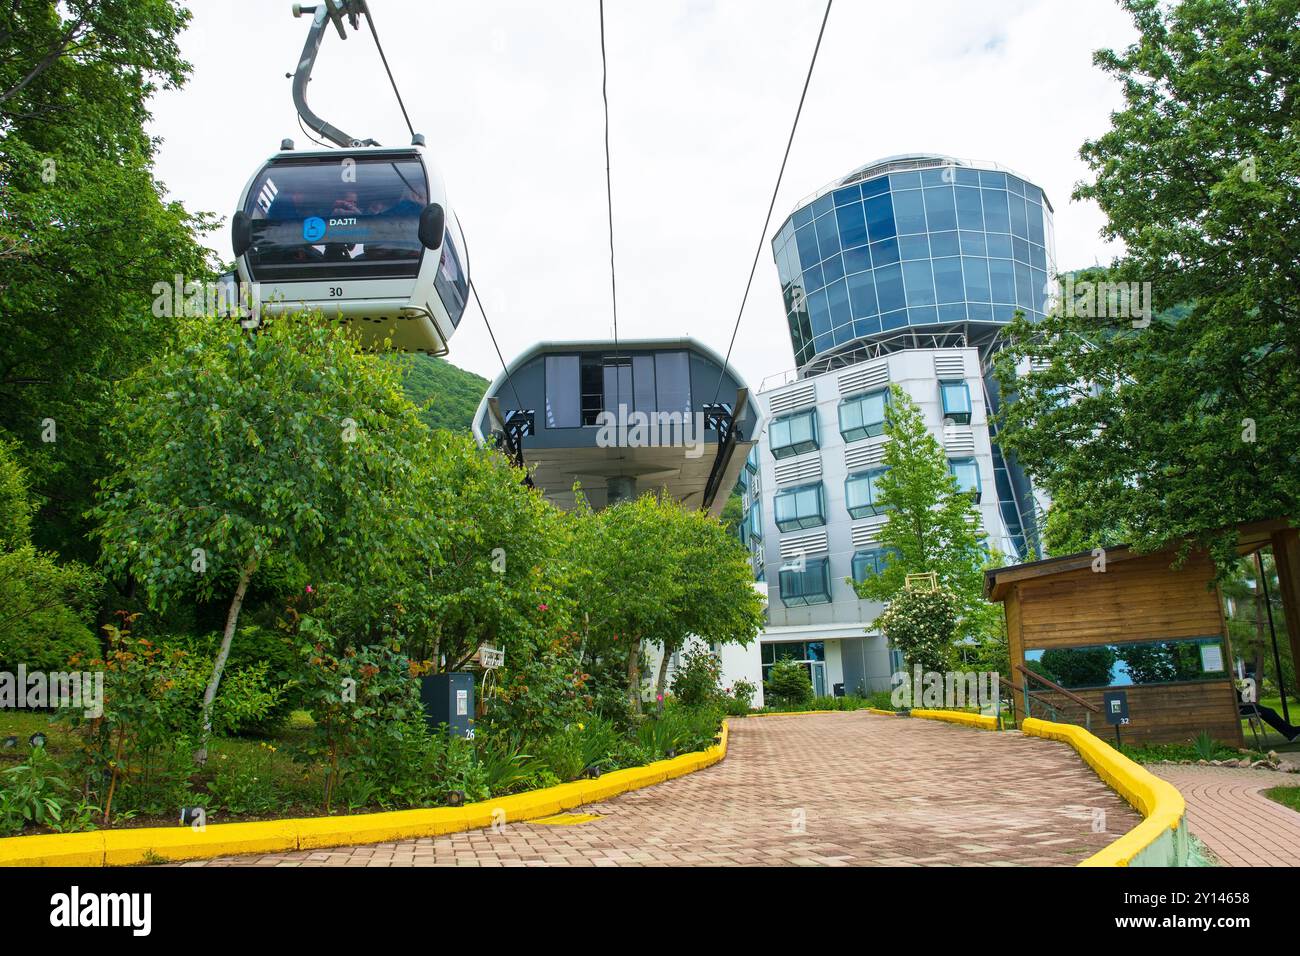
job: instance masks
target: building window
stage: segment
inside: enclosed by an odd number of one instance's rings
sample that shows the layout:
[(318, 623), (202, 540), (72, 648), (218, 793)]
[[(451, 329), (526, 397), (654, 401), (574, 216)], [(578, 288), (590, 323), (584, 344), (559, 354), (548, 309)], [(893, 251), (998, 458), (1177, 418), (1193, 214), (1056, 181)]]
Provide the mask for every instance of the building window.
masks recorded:
[(762, 525), (762, 517), (761, 500), (755, 499), (747, 515), (749, 527), (748, 534), (751, 539), (761, 541), (763, 536)]
[(950, 472), (957, 481), (959, 490), (966, 493), (970, 493), (976, 502), (980, 501), (981, 493), (981, 485), (978, 467), (976, 460), (972, 458), (952, 459), (949, 464)]
[(827, 558), (806, 560), (803, 571), (792, 569), (782, 569), (779, 574), (779, 583), (781, 600), (786, 607), (804, 606), (827, 603), (831, 601)]
[(751, 450), (745, 461), (745, 471), (752, 475), (758, 475), (758, 447), (757, 443)]
[(778, 661), (791, 660), (810, 665), (818, 665), (825, 662), (825, 645), (821, 640), (812, 642), (775, 642), (762, 644), (760, 650), (761, 656), (762, 678), (765, 684), (768, 680), (771, 667)]
[(579, 355), (547, 355), (544, 362), (546, 409), (546, 428), (576, 428), (582, 424), (580, 410)]
[(944, 419), (959, 424), (969, 424), (971, 420), (971, 404), (969, 388), (965, 381), (942, 381), (940, 385)]
[(862, 518), (882, 514), (885, 510), (880, 501), (879, 480), (888, 469), (879, 468), (850, 475), (845, 481), (846, 506), (850, 515), (855, 518)]
[(782, 532), (818, 527), (825, 524), (824, 493), (822, 483), (818, 483), (797, 487), (781, 492), (775, 496), (775, 520), (778, 527)]
[(856, 551), (852, 559), (852, 576), (854, 581), (860, 582), (884, 572), (891, 555), (896, 554), (892, 549), (882, 548)]
[(885, 414), (888, 403), (888, 390), (882, 390), (846, 399), (839, 405), (839, 421), (841, 434), (847, 443), (868, 437), (881, 435), (884, 430)]
[(819, 449), (815, 409), (795, 413), (773, 420), (769, 426), (769, 446), (774, 458), (781, 459)]

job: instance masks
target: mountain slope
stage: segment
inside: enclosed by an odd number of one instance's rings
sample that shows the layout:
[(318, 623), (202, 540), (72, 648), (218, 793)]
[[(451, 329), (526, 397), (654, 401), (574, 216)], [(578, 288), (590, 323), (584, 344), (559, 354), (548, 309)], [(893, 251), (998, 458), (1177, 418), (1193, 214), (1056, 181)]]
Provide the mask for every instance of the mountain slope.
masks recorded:
[(471, 427), (474, 413), (489, 383), (481, 376), (457, 367), (440, 358), (420, 354), (394, 356), (395, 360), (403, 367), (403, 386), (408, 398), (421, 408), (421, 417), (429, 426), (453, 430), (467, 430)]

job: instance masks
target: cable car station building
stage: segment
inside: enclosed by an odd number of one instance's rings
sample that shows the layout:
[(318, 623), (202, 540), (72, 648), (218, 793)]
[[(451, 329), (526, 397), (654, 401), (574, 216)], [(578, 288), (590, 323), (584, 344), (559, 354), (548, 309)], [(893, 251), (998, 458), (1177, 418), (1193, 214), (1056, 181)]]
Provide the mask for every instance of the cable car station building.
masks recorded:
[(690, 508), (702, 508), (719, 515), (754, 444), (759, 421), (745, 381), (711, 349), (692, 339), (681, 338), (608, 341), (538, 342), (509, 363), (490, 385), (475, 414), (474, 433), (480, 443), (494, 441), (531, 474), (531, 480), (555, 505), (569, 509), (575, 505), (574, 483), (578, 483), (593, 509), (653, 491), (665, 493)]

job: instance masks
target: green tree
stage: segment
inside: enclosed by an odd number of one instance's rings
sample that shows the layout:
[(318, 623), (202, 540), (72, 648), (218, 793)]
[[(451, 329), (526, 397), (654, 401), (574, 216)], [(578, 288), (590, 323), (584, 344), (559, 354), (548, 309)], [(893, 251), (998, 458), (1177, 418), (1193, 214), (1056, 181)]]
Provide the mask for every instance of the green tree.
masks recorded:
[[(748, 643), (762, 626), (762, 600), (752, 587), (752, 575), (745, 552), (715, 517), (684, 508), (676, 502), (647, 494), (634, 500), (621, 502), (594, 513), (583, 504), (570, 516), (574, 524), (572, 540), (579, 566), (571, 579), (581, 613), (584, 652), (599, 660), (622, 661), (627, 707), (633, 715), (641, 713), (642, 656), (644, 647), (655, 643), (668, 655), (681, 648), (689, 635), (708, 643)], [(661, 688), (666, 672), (661, 670), (658, 683)]]
[(1125, 541), (1144, 551), (1181, 538), (1210, 547), (1223, 570), (1235, 560), (1231, 535), (1217, 530), (1244, 521), (1294, 515), (1300, 510), (1300, 473), (1294, 465), (1300, 433), (1300, 142), (1294, 134), (1300, 105), (1300, 31), (1295, 0), (1123, 0), (1140, 36), (1128, 49), (1098, 51), (1095, 63), (1120, 82), (1125, 100), (1107, 132), (1081, 147), (1094, 179), (1077, 187), (1074, 198), (1095, 201), (1108, 218), (1102, 235), (1122, 243), (1126, 252), (1108, 270), (1075, 278), (1139, 283), (1126, 289), (1130, 298), (1150, 282), (1151, 318), (1121, 309), (1081, 308), (1077, 290), (1040, 324), (1019, 319), (1007, 329), (1008, 348), (999, 355), (999, 377), (1016, 399), (1003, 405), (1001, 439), (1055, 503), (1049, 526), (1051, 544), (1073, 549)]
[(144, 130), (151, 93), (182, 84), (190, 68), (180, 57), (176, 40), (190, 15), (172, 0), (16, 0), (0, 8), (0, 282), (0, 311), (6, 330), (0, 338), (0, 432), (19, 440), (39, 514), (33, 525), (34, 545), (70, 557), (93, 558), (83, 514), (91, 504), (94, 481), (105, 472), (104, 422), (111, 383), (146, 361), (175, 333), (173, 320), (153, 314), (154, 285), (180, 275), (201, 281), (211, 273), (206, 253), (194, 236), (211, 222), (167, 201), (152, 172), (155, 143)]
[(281, 317), (251, 333), (230, 320), (198, 319), (184, 322), (180, 346), (170, 349), (122, 383), (113, 422), (112, 472), (103, 480), (94, 514), (105, 566), (117, 573), (132, 573), (144, 586), (151, 604), (161, 609), (182, 594), (232, 594), (221, 643), (204, 698), (203, 734), (210, 733), (212, 708), (249, 584), (264, 563), (296, 564), (318, 580), (382, 580), (392, 569), (393, 557), (408, 552), (402, 537), (411, 530), (412, 490), (421, 484), (420, 445), (429, 434), (402, 393), (394, 370), (374, 356), (360, 353), (348, 332), (327, 326), (314, 316)]
[(878, 481), (879, 501), (888, 516), (879, 539), (888, 556), (884, 570), (859, 582), (847, 579), (861, 598), (887, 602), (903, 589), (907, 575), (934, 572), (940, 585), (955, 593), (964, 630), (984, 631), (988, 619), (996, 618), (982, 598), (983, 570), (990, 556), (980, 540), (979, 512), (972, 497), (960, 490), (941, 446), (927, 428), (920, 410), (903, 389), (892, 385), (884, 432), (886, 438), (884, 463), (886, 470)]
[(682, 584), (672, 615), (674, 630), (663, 634), (658, 641), (662, 653), (656, 684), (656, 695), (662, 699), (666, 689), (668, 663), (672, 655), (682, 650), (689, 638), (696, 637), (708, 644), (735, 644), (747, 647), (764, 625), (763, 600), (753, 586), (753, 573), (748, 553), (720, 520), (701, 510), (686, 510), (674, 504), (664, 503), (670, 518), (673, 560), (668, 569)]

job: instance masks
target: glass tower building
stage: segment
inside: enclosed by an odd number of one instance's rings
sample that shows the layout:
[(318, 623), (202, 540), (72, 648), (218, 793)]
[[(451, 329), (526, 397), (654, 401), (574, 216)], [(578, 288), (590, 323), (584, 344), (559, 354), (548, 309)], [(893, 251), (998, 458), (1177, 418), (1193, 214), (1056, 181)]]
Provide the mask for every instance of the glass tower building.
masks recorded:
[(777, 232), (773, 245), (796, 363), (803, 374), (850, 363), (867, 346), (869, 355), (926, 341), (978, 345), (991, 341), (998, 325), (1009, 321), (1017, 310), (1040, 317), (1046, 306), (1048, 280), (1055, 270), (1051, 205), (1039, 187), (999, 166), (934, 155), (916, 154), (889, 158), (864, 166), (803, 201)]

